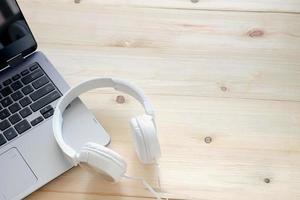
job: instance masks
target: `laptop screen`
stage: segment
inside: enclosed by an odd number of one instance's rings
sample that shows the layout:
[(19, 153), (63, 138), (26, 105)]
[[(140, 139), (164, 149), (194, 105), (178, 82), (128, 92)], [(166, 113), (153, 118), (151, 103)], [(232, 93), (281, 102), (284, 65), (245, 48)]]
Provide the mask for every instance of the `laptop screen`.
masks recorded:
[(36, 50), (37, 46), (36, 42), (30, 30), (20, 9), (16, 1), (14, 0), (0, 0), (0, 70), (8, 65), (7, 61), (16, 56), (20, 54), (25, 56)]

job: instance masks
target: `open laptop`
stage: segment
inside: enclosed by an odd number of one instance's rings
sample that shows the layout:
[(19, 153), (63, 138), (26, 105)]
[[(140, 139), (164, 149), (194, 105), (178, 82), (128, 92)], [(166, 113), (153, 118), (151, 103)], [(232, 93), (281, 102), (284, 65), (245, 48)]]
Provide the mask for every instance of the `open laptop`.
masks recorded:
[[(47, 58), (40, 52), (36, 52), (37, 44), (30, 30), (16, 1), (14, 0), (0, 0), (0, 200), (21, 199), (28, 195), (51, 180), (60, 175), (72, 167), (72, 166), (65, 158), (57, 145), (53, 135), (51, 117), (53, 113), (56, 102), (69, 87)], [(100, 124), (96, 121), (94, 117), (79, 100), (75, 100), (65, 114), (66, 120), (63, 128), (65, 133), (66, 140), (76, 148), (79, 148), (84, 142), (96, 140), (104, 145), (108, 144), (110, 139)]]

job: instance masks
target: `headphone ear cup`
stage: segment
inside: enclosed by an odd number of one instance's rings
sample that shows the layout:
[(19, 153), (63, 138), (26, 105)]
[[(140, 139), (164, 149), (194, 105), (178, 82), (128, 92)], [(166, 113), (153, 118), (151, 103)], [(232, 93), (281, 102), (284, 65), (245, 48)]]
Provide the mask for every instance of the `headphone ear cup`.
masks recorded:
[(132, 118), (130, 122), (130, 124), (132, 129), (133, 143), (134, 141), (135, 150), (140, 161), (143, 163), (147, 160), (146, 145), (144, 141), (144, 137), (138, 123), (137, 118)]
[(126, 172), (127, 168), (126, 162), (124, 161), (120, 155), (104, 146), (95, 143), (89, 142), (82, 147), (77, 157), (79, 164), (85, 168), (92, 169), (90, 170), (95, 171), (102, 176), (107, 180), (115, 182), (118, 182)]
[(150, 164), (155, 163), (158, 158), (159, 158), (161, 154), (159, 142), (157, 137), (156, 130), (155, 126), (153, 122), (152, 116), (147, 115), (143, 115), (132, 119), (131, 121), (131, 125), (133, 134), (134, 142), (137, 154), (142, 163), (146, 164)]

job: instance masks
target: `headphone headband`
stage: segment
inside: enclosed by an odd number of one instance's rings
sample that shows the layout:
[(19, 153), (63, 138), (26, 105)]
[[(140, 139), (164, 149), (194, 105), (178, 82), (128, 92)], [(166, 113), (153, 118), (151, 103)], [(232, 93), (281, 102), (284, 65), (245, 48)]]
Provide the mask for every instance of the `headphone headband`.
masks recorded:
[(53, 127), (54, 135), (61, 149), (63, 149), (68, 157), (76, 163), (73, 164), (77, 165), (76, 152), (72, 147), (65, 143), (62, 134), (63, 116), (62, 118), (63, 113), (68, 105), (76, 98), (83, 93), (93, 89), (111, 87), (118, 91), (123, 92), (133, 97), (139, 101), (143, 106), (146, 114), (151, 115), (154, 119), (154, 111), (152, 106), (150, 102), (147, 97), (143, 94), (142, 90), (138, 88), (130, 83), (125, 81), (113, 78), (94, 78), (96, 79), (91, 79), (83, 82), (79, 84), (73, 88), (69, 89), (58, 102), (53, 116)]

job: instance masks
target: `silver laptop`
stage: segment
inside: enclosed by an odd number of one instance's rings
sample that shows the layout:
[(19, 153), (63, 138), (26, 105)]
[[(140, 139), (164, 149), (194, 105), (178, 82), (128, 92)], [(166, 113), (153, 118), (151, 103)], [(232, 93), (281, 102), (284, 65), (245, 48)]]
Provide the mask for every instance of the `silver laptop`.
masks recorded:
[[(70, 163), (66, 160), (56, 143), (53, 136), (51, 118), (57, 101), (69, 87), (44, 54), (36, 51), (37, 44), (16, 1), (14, 0), (0, 0), (0, 117), (0, 200), (21, 199), (28, 195), (56, 177), (60, 175), (72, 167)], [(65, 114), (66, 120), (64, 125), (65, 137), (67, 141), (76, 148), (80, 148), (83, 143), (87, 141), (95, 141), (104, 145), (108, 144), (110, 139), (100, 124), (95, 120), (93, 116), (81, 102), (80, 100), (75, 100)]]

